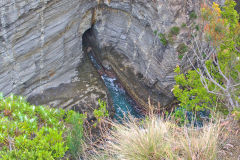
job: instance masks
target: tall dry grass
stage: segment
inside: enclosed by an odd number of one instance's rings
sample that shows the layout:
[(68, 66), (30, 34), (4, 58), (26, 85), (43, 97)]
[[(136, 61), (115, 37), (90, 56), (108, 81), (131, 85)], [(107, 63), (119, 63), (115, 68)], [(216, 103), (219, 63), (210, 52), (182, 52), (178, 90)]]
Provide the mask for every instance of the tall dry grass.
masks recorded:
[(217, 147), (218, 137), (220, 133), (220, 123), (215, 121), (215, 123), (211, 122), (205, 125), (201, 128), (196, 128), (193, 126), (188, 126), (179, 127), (173, 122), (152, 116), (148, 120), (140, 121), (132, 118), (123, 124), (116, 123), (112, 122), (113, 127), (106, 136), (106, 140), (104, 144), (101, 145), (100, 150), (92, 159), (134, 160), (193, 160), (211, 160), (216, 159), (217, 151)]

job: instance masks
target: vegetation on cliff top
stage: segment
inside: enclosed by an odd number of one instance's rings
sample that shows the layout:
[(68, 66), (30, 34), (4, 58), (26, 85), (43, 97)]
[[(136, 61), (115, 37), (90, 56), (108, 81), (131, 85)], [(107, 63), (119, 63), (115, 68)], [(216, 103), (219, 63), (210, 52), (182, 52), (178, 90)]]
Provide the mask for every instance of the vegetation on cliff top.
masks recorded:
[(184, 159), (197, 159), (201, 160), (206, 159), (212, 160), (216, 159), (218, 150), (218, 140), (221, 129), (219, 122), (211, 123), (205, 126), (199, 130), (192, 126), (183, 126), (181, 127), (170, 121), (162, 119), (153, 115), (142, 121), (135, 120), (137, 119), (132, 119), (127, 122), (123, 124), (116, 123), (112, 123), (112, 128), (113, 128), (110, 132), (106, 132), (104, 137), (106, 137), (105, 144), (100, 146), (98, 152), (89, 159), (111, 159), (120, 160), (124, 159), (129, 160), (158, 160), (165, 159), (169, 160)]
[[(12, 95), (6, 98), (5, 99), (1, 94), (0, 99), (0, 155), (1, 159), (24, 159), (29, 160), (44, 159), (48, 160), (53, 159), (58, 159), (63, 157), (68, 149), (72, 150), (73, 137), (68, 137), (68, 143), (66, 138), (68, 132), (70, 136), (78, 136), (82, 134), (83, 130), (83, 123), (85, 116), (80, 114), (73, 111), (65, 111), (61, 109), (55, 109), (47, 107), (30, 105), (30, 104), (26, 102), (24, 98)], [(73, 125), (78, 126), (77, 131), (81, 133), (75, 133), (75, 129), (71, 130)], [(78, 137), (77, 141), (78, 145), (82, 145), (81, 144), (82, 137)]]

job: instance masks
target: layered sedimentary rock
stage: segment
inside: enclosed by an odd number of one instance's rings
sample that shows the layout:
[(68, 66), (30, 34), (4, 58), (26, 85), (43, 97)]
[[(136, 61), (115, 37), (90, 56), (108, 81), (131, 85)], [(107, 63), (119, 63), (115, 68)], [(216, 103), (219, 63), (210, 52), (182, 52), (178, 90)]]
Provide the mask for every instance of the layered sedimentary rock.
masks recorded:
[[(236, 7), (236, 9), (240, 15), (240, 1), (236, 0), (235, 0), (237, 4)], [(239, 21), (240, 21), (240, 20), (239, 19)]]
[[(65, 101), (74, 105), (76, 101), (81, 103), (85, 96), (84, 103), (101, 98), (106, 98), (107, 94), (106, 89), (97, 74), (90, 67), (86, 67), (88, 62), (85, 58), (82, 43), (82, 36), (88, 29), (92, 28), (92, 35), (95, 39), (90, 41), (102, 61), (107, 61), (113, 68), (120, 80), (134, 98), (142, 105), (146, 105), (147, 99), (150, 96), (155, 103), (159, 102), (163, 105), (167, 105), (172, 99), (171, 89), (174, 83), (174, 75), (173, 71), (176, 65), (182, 63), (177, 57), (176, 45), (168, 46), (163, 46), (158, 38), (154, 34), (155, 30), (162, 33), (166, 32), (173, 26), (180, 26), (188, 21), (190, 12), (199, 6), (198, 2), (187, 0), (124, 0), (122, 1), (116, 0), (36, 0), (32, 1), (20, 0), (2, 0), (0, 4), (0, 85), (0, 91), (6, 95), (14, 93), (32, 97), (32, 101), (50, 104), (52, 101), (53, 106), (62, 105)], [(175, 37), (176, 44), (182, 41), (188, 34), (184, 31), (177, 37)], [(71, 88), (75, 89), (72, 95), (67, 93), (67, 89)], [(86, 76), (92, 76), (92, 78), (86, 78)], [(90, 82), (93, 78), (94, 83)]]

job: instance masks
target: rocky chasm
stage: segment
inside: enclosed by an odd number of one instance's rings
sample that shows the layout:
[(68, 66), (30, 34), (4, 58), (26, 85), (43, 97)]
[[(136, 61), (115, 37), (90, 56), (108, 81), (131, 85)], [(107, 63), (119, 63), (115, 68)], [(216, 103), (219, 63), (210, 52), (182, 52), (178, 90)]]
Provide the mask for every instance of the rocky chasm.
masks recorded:
[(96, 54), (98, 60), (106, 67), (111, 66), (114, 72), (123, 86), (135, 101), (141, 106), (147, 106), (148, 97), (150, 97), (152, 102), (164, 106), (168, 105), (172, 101), (173, 97), (171, 90), (174, 84), (174, 73), (173, 71), (176, 66), (186, 62), (179, 60), (176, 50), (177, 44), (184, 42), (185, 38), (188, 34), (188, 30), (183, 30), (179, 35), (175, 37), (175, 43), (171, 46), (164, 46), (153, 32), (156, 30), (161, 33), (167, 33), (172, 26), (181, 26), (182, 23), (188, 23), (189, 19), (189, 13), (199, 7), (199, 2), (192, 0), (111, 0), (35, 0), (31, 1), (23, 0), (1, 0), (0, 6), (0, 91), (7, 95), (13, 93), (27, 96), (29, 101), (36, 104), (47, 104), (55, 107), (70, 108), (76, 108), (82, 112), (93, 109), (99, 98), (104, 100), (111, 104), (108, 92), (98, 73), (91, 63), (86, 51), (86, 48), (90, 46)]

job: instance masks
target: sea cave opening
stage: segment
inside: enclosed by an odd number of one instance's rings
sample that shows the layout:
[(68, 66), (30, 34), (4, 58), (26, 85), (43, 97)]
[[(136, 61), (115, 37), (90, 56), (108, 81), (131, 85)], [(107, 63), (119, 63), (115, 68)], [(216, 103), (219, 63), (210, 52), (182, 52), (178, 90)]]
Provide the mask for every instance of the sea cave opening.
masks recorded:
[(112, 103), (113, 107), (114, 107), (115, 113), (114, 118), (118, 120), (130, 114), (135, 117), (139, 117), (138, 118), (142, 116), (135, 101), (128, 93), (124, 88), (124, 87), (120, 82), (117, 75), (116, 74), (109, 63), (105, 60), (103, 60), (101, 56), (98, 54), (112, 54), (110, 53), (101, 53), (105, 51), (100, 51), (99, 47), (98, 49), (98, 44), (97, 39), (94, 32), (94, 27), (92, 27), (86, 31), (83, 35), (82, 39), (82, 43), (84, 54), (86, 59), (89, 59), (96, 70), (99, 74), (107, 89), (108, 95), (111, 97), (108, 97)]

